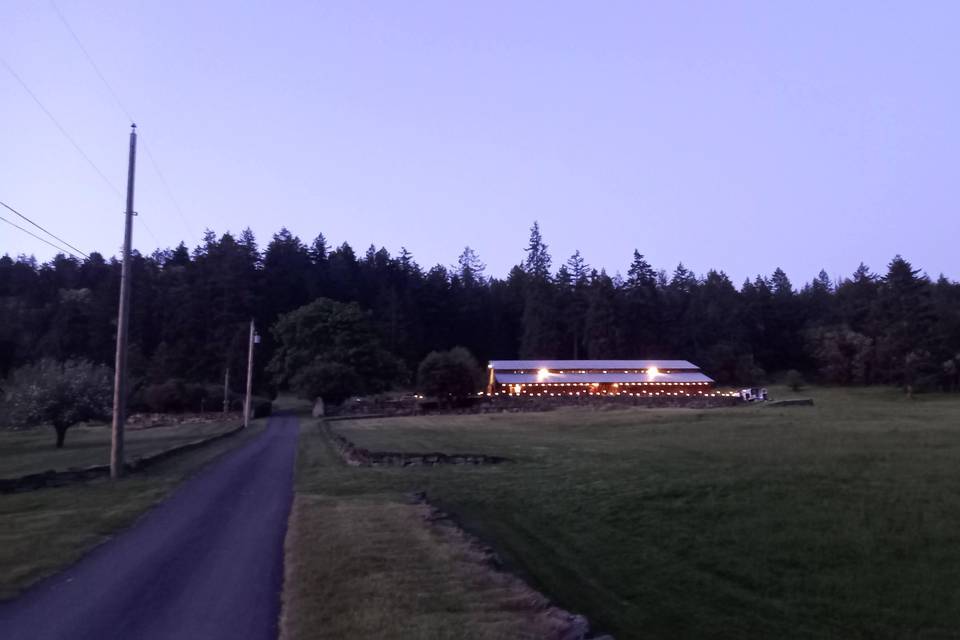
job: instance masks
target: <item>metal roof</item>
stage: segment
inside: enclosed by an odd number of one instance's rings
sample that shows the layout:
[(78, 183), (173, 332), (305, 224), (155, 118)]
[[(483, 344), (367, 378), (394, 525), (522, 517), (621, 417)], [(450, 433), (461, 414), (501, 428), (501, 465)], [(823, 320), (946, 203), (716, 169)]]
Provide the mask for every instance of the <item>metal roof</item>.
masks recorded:
[(638, 382), (655, 383), (710, 383), (714, 382), (711, 378), (699, 372), (663, 373), (654, 376), (644, 373), (554, 373), (543, 379), (536, 373), (501, 373), (497, 372), (494, 377), (499, 384), (539, 384), (568, 383), (585, 385), (595, 383), (634, 383)]
[(664, 369), (699, 370), (699, 367), (685, 360), (494, 360), (489, 362), (489, 367), (498, 370), (538, 370), (544, 368), (552, 370), (615, 370), (646, 369), (652, 367)]

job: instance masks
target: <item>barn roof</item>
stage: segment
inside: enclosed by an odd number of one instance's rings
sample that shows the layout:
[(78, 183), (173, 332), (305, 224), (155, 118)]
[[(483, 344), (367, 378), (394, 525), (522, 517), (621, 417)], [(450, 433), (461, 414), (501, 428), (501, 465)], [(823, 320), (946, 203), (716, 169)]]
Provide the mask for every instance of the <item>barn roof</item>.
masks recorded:
[(636, 383), (640, 382), (653, 383), (713, 383), (712, 379), (704, 374), (699, 372), (662, 373), (652, 377), (646, 373), (553, 373), (542, 380), (537, 373), (505, 373), (495, 372), (495, 380), (501, 384), (518, 384), (569, 383), (581, 385), (596, 383)]
[(607, 371), (646, 369), (653, 367), (660, 369), (699, 370), (699, 367), (686, 360), (666, 360), (646, 359), (644, 360), (495, 360), (490, 362), (489, 367), (498, 370), (538, 370), (543, 368), (551, 370), (609, 370)]

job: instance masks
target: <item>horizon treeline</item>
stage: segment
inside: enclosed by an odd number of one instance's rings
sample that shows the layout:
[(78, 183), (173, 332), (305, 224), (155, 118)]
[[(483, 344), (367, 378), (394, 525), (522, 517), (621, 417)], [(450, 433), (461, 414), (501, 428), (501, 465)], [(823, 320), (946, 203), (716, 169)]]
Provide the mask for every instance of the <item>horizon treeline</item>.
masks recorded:
[[(464, 345), (482, 362), (491, 359), (532, 358), (675, 358), (692, 360), (721, 383), (750, 384), (766, 382), (793, 368), (810, 380), (831, 384), (896, 384), (918, 389), (956, 390), (960, 384), (960, 285), (941, 275), (935, 282), (898, 255), (880, 273), (863, 266), (837, 283), (821, 271), (816, 279), (796, 287), (781, 269), (736, 285), (719, 269), (698, 276), (680, 264), (670, 272), (656, 269), (636, 250), (625, 278), (591, 266), (579, 251), (557, 266), (534, 222), (524, 257), (504, 278), (488, 277), (480, 257), (467, 246), (454, 266), (421, 267), (405, 248), (397, 256), (372, 245), (360, 256), (346, 242), (332, 249), (321, 234), (309, 245), (282, 228), (261, 251), (249, 228), (238, 235), (207, 233), (193, 251), (184, 244), (146, 256), (134, 252), (129, 363), (135, 385), (176, 379), (207, 383), (222, 381), (227, 366), (237, 389), (244, 373), (249, 319), (255, 318), (263, 339), (258, 347), (256, 387), (269, 391), (270, 381), (263, 371), (275, 347), (270, 329), (279, 316), (321, 297), (354, 303), (369, 311), (385, 347), (403, 360), (410, 372), (429, 352)], [(31, 257), (0, 257), (0, 379), (21, 365), (46, 357), (61, 360), (81, 358), (113, 366), (120, 263), (94, 252), (85, 260), (59, 255), (42, 265)]]

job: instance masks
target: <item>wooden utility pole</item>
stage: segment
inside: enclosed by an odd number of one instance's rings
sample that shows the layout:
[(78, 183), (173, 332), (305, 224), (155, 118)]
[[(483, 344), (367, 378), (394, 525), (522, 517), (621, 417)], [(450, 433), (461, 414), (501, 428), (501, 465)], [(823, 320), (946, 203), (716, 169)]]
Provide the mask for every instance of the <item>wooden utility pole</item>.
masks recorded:
[(126, 376), (129, 312), (132, 273), (131, 272), (130, 257), (132, 240), (134, 188), (136, 149), (136, 125), (133, 123), (130, 134), (125, 224), (117, 330), (111, 452), (111, 478), (116, 479), (123, 476), (124, 468), (124, 430), (126, 415)]
[(223, 408), (223, 413), (226, 414), (229, 412), (229, 375), (230, 371), (228, 366), (225, 371), (224, 391)]
[(252, 385), (255, 335), (255, 328), (254, 321), (252, 318), (250, 322), (248, 353), (248, 361), (246, 387), (246, 393), (244, 407), (244, 427), (248, 427), (251, 414)]

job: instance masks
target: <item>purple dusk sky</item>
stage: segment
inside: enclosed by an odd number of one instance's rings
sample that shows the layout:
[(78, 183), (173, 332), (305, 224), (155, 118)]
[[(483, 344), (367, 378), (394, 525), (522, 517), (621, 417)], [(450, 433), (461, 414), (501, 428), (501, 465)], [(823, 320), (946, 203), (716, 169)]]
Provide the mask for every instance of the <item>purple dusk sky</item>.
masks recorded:
[[(897, 252), (932, 274), (958, 278), (960, 109), (960, 2), (347, 2), (56, 0), (60, 8), (136, 123), (183, 213), (179, 214), (142, 149), (138, 165), (136, 247), (145, 253), (184, 240), (193, 248), (206, 227), (219, 233), (252, 227), (262, 247), (283, 224), (307, 242), (321, 231), (333, 245), (348, 241), (361, 254), (371, 242), (395, 252), (405, 245), (422, 265), (453, 264), (465, 244), (474, 248), (498, 277), (522, 259), (529, 226), (537, 219), (557, 266), (578, 247), (591, 265), (625, 273), (634, 247), (667, 271), (681, 261), (699, 274), (715, 266), (736, 280), (782, 266), (797, 285), (825, 268), (832, 277), (851, 274), (861, 260), (880, 272)], [(85, 250), (114, 254), (121, 244), (123, 203), (0, 63), (0, 198)], [(125, 185), (128, 122), (47, 0), (7, 0), (0, 4), (1, 55), (119, 190)], [(31, 253), (46, 261), (54, 251), (0, 222), (0, 253)]]

